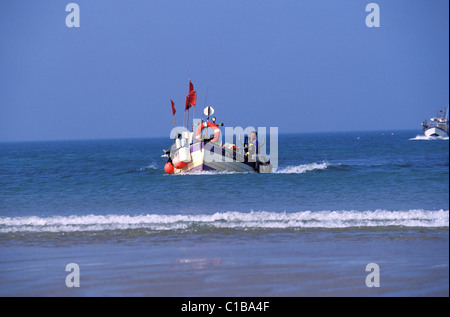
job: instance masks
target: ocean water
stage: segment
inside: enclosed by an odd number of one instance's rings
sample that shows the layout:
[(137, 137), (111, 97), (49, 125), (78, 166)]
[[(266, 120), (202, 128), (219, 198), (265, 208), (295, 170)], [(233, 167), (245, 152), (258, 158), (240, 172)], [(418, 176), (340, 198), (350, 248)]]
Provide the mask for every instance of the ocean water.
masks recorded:
[[(169, 138), (118, 140), (0, 143), (0, 296), (410, 296), (449, 296), (449, 139), (427, 139), (418, 131), (355, 132), (279, 135), (278, 168), (273, 174), (258, 174), (223, 172), (204, 172), (187, 175), (166, 175), (163, 169), (166, 159), (161, 156), (170, 143)], [(65, 280), (71, 272), (65, 269), (70, 262), (79, 266), (79, 287), (68, 287)], [(368, 287), (368, 275), (377, 273), (380, 285)], [(368, 263), (377, 263), (379, 272), (365, 270)]]

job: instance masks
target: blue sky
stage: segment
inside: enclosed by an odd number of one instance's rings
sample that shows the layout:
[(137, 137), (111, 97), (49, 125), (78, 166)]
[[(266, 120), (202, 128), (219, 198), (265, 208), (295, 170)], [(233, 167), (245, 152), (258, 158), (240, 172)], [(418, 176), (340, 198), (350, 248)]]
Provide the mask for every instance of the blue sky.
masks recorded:
[(218, 120), (228, 126), (278, 126), (280, 133), (420, 129), (420, 122), (449, 104), (449, 0), (413, 0), (375, 1), (380, 7), (380, 28), (369, 28), (365, 25), (367, 0), (193, 0), (73, 1), (80, 6), (80, 28), (69, 28), (65, 25), (67, 0), (1, 0), (0, 5), (0, 141), (89, 139), (167, 136), (173, 126), (170, 99), (175, 101), (177, 123), (182, 124), (184, 105), (190, 77), (198, 94), (196, 117), (201, 113), (208, 88), (206, 104), (215, 107)]

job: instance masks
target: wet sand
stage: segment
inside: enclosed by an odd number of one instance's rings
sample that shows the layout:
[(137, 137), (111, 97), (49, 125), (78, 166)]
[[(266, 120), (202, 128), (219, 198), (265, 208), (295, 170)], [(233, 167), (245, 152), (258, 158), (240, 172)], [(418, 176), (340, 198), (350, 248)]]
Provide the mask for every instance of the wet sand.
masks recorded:
[[(223, 296), (227, 297), (246, 296), (287, 297), (320, 296), (448, 296), (449, 275), (448, 260), (448, 230), (436, 230), (422, 239), (415, 234), (395, 238), (395, 233), (384, 234), (367, 232), (341, 233), (337, 232), (328, 234), (326, 239), (320, 234), (311, 233), (308, 237), (295, 234), (286, 234), (283, 239), (262, 234), (256, 235), (242, 235), (237, 241), (225, 236), (209, 237), (205, 235), (191, 236), (181, 244), (174, 240), (157, 241), (154, 237), (144, 241), (125, 240), (69, 245), (68, 241), (45, 247), (33, 245), (0, 245), (0, 266), (1, 296), (198, 296)], [(68, 263), (77, 263), (80, 268), (80, 287), (67, 288), (65, 281), (67, 274), (65, 268)], [(378, 263), (380, 270), (380, 287), (367, 287), (365, 282), (368, 274), (365, 270), (367, 263)]]

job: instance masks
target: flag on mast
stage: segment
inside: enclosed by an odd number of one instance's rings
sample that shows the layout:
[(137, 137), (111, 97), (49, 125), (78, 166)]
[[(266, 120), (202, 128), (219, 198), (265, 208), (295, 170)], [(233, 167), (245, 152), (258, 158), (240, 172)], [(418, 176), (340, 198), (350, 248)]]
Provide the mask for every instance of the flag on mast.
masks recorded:
[(172, 99), (169, 101), (171, 101), (171, 105), (173, 114), (174, 116), (176, 112), (174, 105), (175, 105)]
[(197, 95), (193, 85), (191, 81), (189, 79), (189, 92), (187, 98), (186, 96), (186, 100), (185, 111), (187, 111), (191, 106), (195, 106), (196, 105)]
[(176, 127), (175, 115), (176, 111), (174, 106), (175, 104), (172, 99), (170, 99), (171, 103), (172, 110), (174, 123), (175, 129)]

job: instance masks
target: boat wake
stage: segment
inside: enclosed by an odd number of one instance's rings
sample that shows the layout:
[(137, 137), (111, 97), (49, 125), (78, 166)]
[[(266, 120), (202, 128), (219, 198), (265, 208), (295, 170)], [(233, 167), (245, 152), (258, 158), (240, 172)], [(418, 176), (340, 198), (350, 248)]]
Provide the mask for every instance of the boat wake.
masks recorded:
[(327, 162), (323, 162), (321, 163), (301, 164), (302, 165), (292, 166), (288, 166), (280, 169), (275, 172), (275, 173), (282, 174), (302, 174), (310, 171), (319, 170), (324, 170), (328, 168), (331, 164)]
[[(304, 164), (292, 166), (287, 166), (279, 169), (273, 172), (275, 174), (302, 174), (310, 171), (319, 170), (324, 170), (331, 166), (331, 164), (327, 162), (323, 162), (321, 163), (316, 163)], [(206, 175), (218, 175), (241, 174), (249, 174), (249, 172), (224, 171), (223, 171), (197, 171), (193, 172), (174, 174), (175, 176)]]
[(194, 176), (213, 175), (221, 175), (240, 174), (249, 174), (249, 172), (245, 172), (229, 171), (191, 171), (189, 172), (173, 174), (173, 176), (177, 176), (175, 177), (182, 176)]
[(442, 137), (438, 136), (438, 137), (429, 136), (421, 135), (417, 135), (416, 137), (408, 139), (411, 140), (447, 140), (448, 142), (449, 138), (450, 137)]
[(159, 169), (156, 163), (153, 162), (143, 167), (138, 168), (137, 172), (138, 171), (140, 172), (144, 171), (148, 171), (159, 170)]
[(426, 228), (449, 227), (449, 210), (440, 210), (435, 211), (418, 209), (394, 211), (383, 210), (361, 211), (305, 211), (289, 213), (283, 212), (252, 211), (247, 213), (230, 211), (211, 214), (182, 214), (168, 215), (152, 214), (140, 215), (112, 214), (106, 215), (62, 216), (40, 217), (35, 216), (19, 217), (0, 217), (0, 235), (15, 233), (52, 233), (95, 232), (118, 233), (133, 230), (139, 230), (145, 234), (156, 234), (164, 232), (173, 233), (185, 233), (220, 232), (224, 230), (249, 231), (268, 231), (275, 230), (288, 231), (312, 228), (328, 228), (393, 227), (422, 227)]

